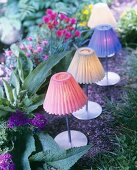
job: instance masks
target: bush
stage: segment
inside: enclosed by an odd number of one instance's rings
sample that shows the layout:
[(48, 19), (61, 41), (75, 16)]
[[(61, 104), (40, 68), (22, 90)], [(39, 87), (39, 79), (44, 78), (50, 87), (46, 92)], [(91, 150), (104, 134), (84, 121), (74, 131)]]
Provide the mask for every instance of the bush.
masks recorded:
[(123, 45), (127, 46), (136, 47), (137, 37), (137, 10), (133, 8), (130, 9), (126, 10), (125, 10), (121, 16), (120, 21), (119, 19), (118, 27), (121, 38)]

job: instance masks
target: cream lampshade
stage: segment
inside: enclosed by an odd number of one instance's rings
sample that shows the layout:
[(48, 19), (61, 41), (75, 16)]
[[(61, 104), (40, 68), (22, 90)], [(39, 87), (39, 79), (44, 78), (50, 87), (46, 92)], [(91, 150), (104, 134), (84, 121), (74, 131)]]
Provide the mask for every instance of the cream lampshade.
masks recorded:
[[(86, 91), (87, 97), (88, 95), (88, 84), (95, 83), (101, 80), (102, 80), (105, 75), (103, 67), (98, 58), (93, 50), (87, 47), (82, 47), (84, 48), (79, 48), (76, 52), (68, 69), (68, 72), (72, 74), (76, 81), (81, 84), (85, 84)], [(83, 120), (87, 120), (95, 118), (101, 114), (102, 110), (102, 108), (98, 103), (94, 102), (88, 101), (84, 108), (83, 108), (78, 111), (72, 113), (73, 115), (79, 119)]]
[(94, 28), (99, 25), (105, 24), (109, 24), (110, 25), (114, 28), (116, 28), (117, 24), (115, 19), (111, 11), (106, 3), (98, 3), (94, 5), (92, 11), (91, 15), (88, 22), (88, 27), (93, 28)]
[(87, 145), (87, 140), (86, 136), (82, 133), (78, 131), (72, 130), (70, 130), (69, 125), (68, 119), (67, 115), (72, 113), (83, 107), (87, 102), (87, 97), (84, 93), (83, 91), (70, 73), (65, 72), (61, 72), (53, 75), (51, 78), (48, 89), (46, 95), (43, 105), (44, 110), (48, 112), (49, 114), (53, 114), (61, 116), (64, 115), (66, 116), (67, 131), (63, 132), (59, 134), (55, 137), (55, 141), (59, 144), (60, 147), (67, 149), (71, 147), (77, 147)]

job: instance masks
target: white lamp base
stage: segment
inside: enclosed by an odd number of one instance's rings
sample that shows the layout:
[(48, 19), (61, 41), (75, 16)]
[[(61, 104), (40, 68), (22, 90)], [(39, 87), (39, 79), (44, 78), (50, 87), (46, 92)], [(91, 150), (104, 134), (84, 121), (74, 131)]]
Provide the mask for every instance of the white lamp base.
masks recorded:
[(102, 108), (98, 103), (90, 101), (88, 101), (88, 112), (86, 112), (86, 105), (81, 109), (77, 111), (72, 113), (72, 115), (78, 119), (83, 120), (88, 120), (93, 119), (99, 116), (102, 112)]
[(65, 131), (57, 135), (54, 139), (58, 145), (62, 148), (67, 149), (74, 147), (78, 147), (87, 145), (88, 141), (87, 138), (83, 133), (79, 131), (71, 130), (70, 133), (71, 131), (71, 136), (72, 144), (70, 144), (68, 136), (68, 131)]
[(100, 86), (109, 86), (117, 84), (120, 80), (120, 76), (116, 73), (112, 72), (108, 72), (108, 80), (106, 74), (105, 76), (102, 80), (97, 82), (96, 84)]

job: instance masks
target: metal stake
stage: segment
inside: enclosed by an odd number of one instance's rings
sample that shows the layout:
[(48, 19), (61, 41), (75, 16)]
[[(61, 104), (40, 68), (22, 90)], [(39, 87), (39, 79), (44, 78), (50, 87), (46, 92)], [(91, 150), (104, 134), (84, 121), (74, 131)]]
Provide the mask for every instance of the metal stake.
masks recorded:
[(66, 116), (66, 121), (68, 133), (68, 136), (69, 142), (72, 148), (72, 144), (71, 133), (70, 129), (69, 124), (68, 116)]
[[(85, 84), (85, 92), (88, 98), (88, 84)], [(86, 107), (86, 111), (88, 114), (88, 103), (87, 101)]]

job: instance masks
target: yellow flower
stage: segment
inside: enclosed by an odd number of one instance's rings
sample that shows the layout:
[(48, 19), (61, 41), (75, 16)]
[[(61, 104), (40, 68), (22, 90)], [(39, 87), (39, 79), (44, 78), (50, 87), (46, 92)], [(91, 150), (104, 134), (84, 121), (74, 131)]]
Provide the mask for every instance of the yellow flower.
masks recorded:
[(89, 11), (86, 9), (82, 11), (82, 14), (87, 15), (89, 14)]
[(88, 6), (90, 10), (93, 8), (93, 5), (91, 4)]
[(82, 27), (87, 26), (87, 22), (80, 22), (79, 25), (80, 26)]

